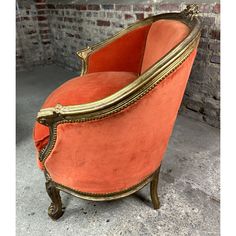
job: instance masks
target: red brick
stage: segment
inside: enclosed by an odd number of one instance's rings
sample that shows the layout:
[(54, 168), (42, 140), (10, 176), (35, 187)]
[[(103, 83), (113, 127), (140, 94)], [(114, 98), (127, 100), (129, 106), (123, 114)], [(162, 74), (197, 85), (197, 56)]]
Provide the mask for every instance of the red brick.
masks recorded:
[(95, 4), (92, 4), (88, 5), (88, 10), (100, 10), (100, 5)]
[(97, 26), (110, 26), (110, 21), (98, 20), (97, 21)]
[(67, 22), (73, 22), (73, 19), (69, 17), (64, 17), (64, 21)]
[(55, 5), (51, 4), (47, 4), (48, 9), (56, 9)]
[(49, 29), (45, 29), (47, 30), (40, 30), (39, 33), (41, 34), (45, 34), (49, 33)]
[(218, 30), (212, 30), (210, 34), (212, 39), (215, 39), (220, 40), (220, 31)]
[(37, 19), (38, 17), (38, 21), (42, 21), (47, 20), (47, 17), (45, 16), (38, 16)]
[(133, 6), (133, 10), (136, 11), (145, 11), (149, 12), (152, 11), (152, 6), (151, 5), (141, 4), (136, 4)]
[(45, 44), (43, 45), (50, 44), (50, 41), (44, 41), (41, 43)]
[(128, 20), (126, 19), (130, 19), (134, 18), (133, 15), (127, 14), (125, 14), (125, 19)]
[(45, 39), (49, 39), (49, 36), (46, 34), (40, 36), (42, 37), (40, 38)]
[(213, 11), (214, 13), (219, 14), (220, 12), (220, 4), (218, 3), (217, 2), (213, 8)]
[(136, 13), (135, 16), (136, 14), (136, 19), (139, 20), (143, 20), (144, 18), (144, 13)]
[(21, 17), (22, 20), (30, 20), (30, 18), (28, 17)]
[(46, 6), (48, 5), (44, 4), (39, 4), (41, 5), (36, 4), (36, 8), (39, 9), (46, 9)]
[(31, 30), (26, 33), (28, 34), (35, 34), (36, 32), (36, 30)]
[(83, 4), (78, 4), (74, 7), (78, 10), (87, 10), (87, 5)]
[(47, 1), (45, 0), (35, 0), (36, 3), (45, 3)]

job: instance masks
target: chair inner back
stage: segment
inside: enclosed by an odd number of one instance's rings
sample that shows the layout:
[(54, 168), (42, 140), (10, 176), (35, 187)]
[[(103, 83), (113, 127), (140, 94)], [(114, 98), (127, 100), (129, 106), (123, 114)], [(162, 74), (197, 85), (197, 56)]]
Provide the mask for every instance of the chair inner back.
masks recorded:
[(188, 26), (181, 22), (176, 20), (169, 20), (163, 19), (165, 20), (159, 20), (153, 23), (152, 24), (150, 28), (147, 36), (145, 49), (143, 59), (141, 70), (141, 74), (142, 73), (149, 68), (166, 54), (172, 49), (179, 43), (189, 34), (190, 30)]

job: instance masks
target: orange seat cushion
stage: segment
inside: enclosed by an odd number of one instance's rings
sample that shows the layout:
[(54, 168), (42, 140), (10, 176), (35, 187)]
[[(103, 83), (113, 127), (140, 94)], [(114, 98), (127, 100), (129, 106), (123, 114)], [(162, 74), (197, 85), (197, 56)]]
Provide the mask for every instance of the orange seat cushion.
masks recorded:
[[(92, 73), (85, 75), (81, 77), (77, 77), (70, 80), (63, 84), (51, 93), (41, 108), (55, 107), (54, 106), (59, 103), (62, 105), (75, 105), (87, 103), (96, 101), (104, 98), (112, 94), (121, 89), (133, 81), (137, 78), (137, 74), (130, 72), (100, 72), (96, 73)], [(34, 130), (34, 139), (37, 150), (39, 151), (48, 143), (49, 135), (49, 128), (36, 122)]]

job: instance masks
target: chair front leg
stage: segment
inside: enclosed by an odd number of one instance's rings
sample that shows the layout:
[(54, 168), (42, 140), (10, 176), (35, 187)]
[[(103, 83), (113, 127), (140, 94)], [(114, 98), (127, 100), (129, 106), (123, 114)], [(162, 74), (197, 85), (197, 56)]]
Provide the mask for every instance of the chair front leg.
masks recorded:
[(159, 209), (160, 207), (160, 203), (157, 190), (158, 186), (159, 175), (160, 171), (160, 166), (154, 174), (153, 173), (153, 178), (150, 184), (150, 193), (153, 206), (154, 209)]
[(47, 180), (45, 184), (46, 186), (46, 190), (49, 196), (52, 201), (48, 209), (48, 214), (51, 219), (56, 220), (60, 218), (63, 214), (64, 213), (62, 209), (62, 204), (60, 195), (60, 191), (56, 188), (55, 184), (50, 180)]

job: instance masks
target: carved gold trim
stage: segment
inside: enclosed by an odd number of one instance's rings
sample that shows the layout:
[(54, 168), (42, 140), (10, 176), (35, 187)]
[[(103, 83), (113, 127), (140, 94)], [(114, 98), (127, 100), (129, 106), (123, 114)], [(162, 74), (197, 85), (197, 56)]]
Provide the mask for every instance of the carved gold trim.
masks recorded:
[(70, 194), (76, 197), (78, 197), (87, 200), (100, 201), (104, 201), (104, 200), (108, 201), (126, 197), (141, 189), (153, 180), (153, 178), (157, 171), (157, 173), (159, 173), (160, 167), (160, 165), (157, 170), (156, 170), (150, 175), (143, 180), (141, 181), (137, 184), (127, 189), (121, 191), (108, 193), (101, 194), (84, 192), (79, 191), (65, 186), (61, 184), (57, 183), (53, 181), (54, 185), (55, 183), (56, 188), (62, 191)]
[[(95, 118), (104, 117), (104, 113), (111, 113), (116, 110), (117, 103), (124, 103), (121, 101), (128, 100), (125, 98), (130, 97), (131, 102), (132, 104), (132, 97), (135, 97), (139, 94), (146, 89), (144, 85), (149, 83), (154, 77), (160, 77), (165, 71), (174, 70), (176, 62), (181, 61), (181, 55), (183, 55), (187, 52), (192, 51), (197, 44), (199, 40), (200, 34), (200, 23), (198, 19), (194, 17), (189, 25), (192, 30), (190, 34), (178, 45), (172, 50), (164, 57), (155, 64), (149, 69), (142, 74), (134, 81), (127, 86), (115, 93), (103, 99), (93, 102), (85, 104), (70, 106), (61, 106), (60, 110), (54, 107), (47, 108), (41, 109), (37, 116), (37, 120), (42, 124), (49, 125), (52, 121), (57, 122), (58, 120), (69, 119), (73, 116), (77, 116), (80, 120), (91, 120), (91, 117), (95, 119)], [(177, 19), (183, 21), (185, 19), (188, 23), (189, 21), (182, 16), (186, 14), (172, 13), (164, 14), (161, 20), (165, 16), (166, 19)], [(88, 50), (80, 53), (79, 55), (84, 58), (92, 52), (90, 47)], [(153, 22), (153, 16), (152, 19)]]
[[(137, 78), (134, 82), (112, 95), (96, 102), (86, 104), (71, 106), (63, 106), (59, 103), (54, 107), (43, 109), (42, 108), (38, 114), (37, 120), (42, 124), (49, 126), (50, 132), (50, 139), (48, 144), (40, 153), (40, 159), (45, 169), (46, 176), (48, 180), (53, 181), (48, 173), (45, 163), (46, 160), (55, 146), (57, 135), (57, 125), (65, 123), (73, 123), (99, 119), (119, 112), (137, 101), (151, 90), (184, 62), (190, 54), (197, 46), (200, 36), (200, 22), (197, 17), (198, 11), (196, 4), (192, 4), (180, 13), (171, 13), (154, 16), (145, 19), (145, 20), (135, 23), (113, 36), (113, 37), (95, 45), (77, 52), (77, 54), (82, 60), (82, 75), (87, 72), (87, 66), (88, 58), (91, 54), (132, 30), (161, 19), (171, 19), (178, 20), (188, 25), (191, 30), (190, 34), (179, 44), (164, 57)], [(135, 186), (120, 192), (105, 194), (94, 194), (81, 192), (62, 185), (58, 183), (53, 182), (56, 188), (80, 198), (98, 201), (118, 199), (129, 195), (137, 191), (153, 180), (154, 176), (156, 176), (156, 172), (155, 172)]]
[(173, 19), (181, 21), (188, 25), (191, 30), (190, 34), (179, 44), (164, 57), (156, 63), (149, 69), (142, 74), (133, 82), (117, 92), (101, 100), (94, 102), (85, 104), (70, 106), (63, 106), (58, 104), (54, 107), (39, 110), (37, 121), (50, 127), (50, 140), (48, 144), (42, 152), (40, 152), (40, 160), (44, 162), (51, 152), (56, 142), (57, 130), (57, 125), (64, 123), (81, 122), (92, 120), (101, 119), (104, 117), (114, 114), (126, 108), (138, 100), (146, 94), (179, 66), (183, 63), (183, 62), (197, 46), (200, 36), (200, 22), (196, 15), (193, 17), (189, 17), (191, 11), (187, 14), (187, 9), (194, 9), (192, 8), (189, 7), (180, 13), (169, 13), (150, 17), (143, 21), (134, 24), (119, 33), (110, 39), (78, 53), (78, 54), (86, 63), (88, 55), (109, 43), (116, 38), (117, 38), (133, 29), (145, 24), (161, 19)]
[(91, 47), (88, 46), (88, 47), (77, 52), (78, 58), (79, 56), (82, 62), (82, 64), (81, 68), (82, 68), (80, 76), (84, 75), (87, 71), (87, 60), (89, 53), (93, 52), (92, 51)]

